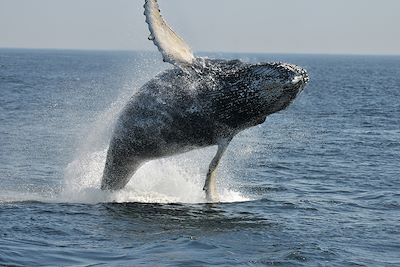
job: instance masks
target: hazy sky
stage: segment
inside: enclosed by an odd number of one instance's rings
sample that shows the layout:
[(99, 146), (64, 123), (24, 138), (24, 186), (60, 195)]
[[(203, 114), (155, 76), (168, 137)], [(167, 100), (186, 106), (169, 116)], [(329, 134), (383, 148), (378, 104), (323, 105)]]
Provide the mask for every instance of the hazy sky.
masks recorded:
[[(194, 51), (258, 52), (269, 53), (329, 53), (374, 54), (400, 54), (400, 0), (182, 0), (159, 0), (162, 12), (169, 23), (192, 47)], [(143, 7), (144, 0), (0, 0), (0, 47), (47, 48), (97, 49), (128, 50), (156, 50), (147, 39), (148, 31), (144, 22)]]

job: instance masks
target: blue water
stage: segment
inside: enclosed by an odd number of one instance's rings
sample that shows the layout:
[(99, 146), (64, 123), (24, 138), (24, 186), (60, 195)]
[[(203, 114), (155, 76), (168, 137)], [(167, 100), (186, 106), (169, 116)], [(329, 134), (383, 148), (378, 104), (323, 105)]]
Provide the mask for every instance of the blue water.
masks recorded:
[(286, 61), (301, 65), (309, 71), (311, 83), (289, 109), (269, 117), (263, 125), (244, 132), (235, 138), (223, 160), (218, 175), (222, 204), (206, 204), (201, 189), (206, 170), (216, 148), (211, 148), (149, 163), (138, 172), (125, 190), (113, 194), (101, 192), (98, 188), (110, 131), (119, 110), (140, 85), (169, 66), (161, 63), (159, 56), (151, 53), (24, 50), (2, 50), (0, 54), (0, 266), (201, 266), (400, 266), (400, 57), (289, 55), (208, 55), (212, 57), (239, 58), (248, 61)]

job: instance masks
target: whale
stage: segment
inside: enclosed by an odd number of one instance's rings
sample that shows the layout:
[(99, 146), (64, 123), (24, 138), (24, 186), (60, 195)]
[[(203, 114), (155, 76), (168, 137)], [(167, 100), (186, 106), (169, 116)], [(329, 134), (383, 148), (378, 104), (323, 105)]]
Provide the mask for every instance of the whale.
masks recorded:
[(157, 0), (145, 0), (144, 13), (150, 33), (148, 39), (152, 41), (162, 55), (162, 60), (172, 66), (144, 84), (130, 99), (119, 114), (110, 141), (101, 183), (101, 190), (115, 191), (124, 188), (140, 167), (147, 162), (187, 152), (196, 149), (217, 145), (217, 152), (210, 162), (203, 189), (208, 202), (219, 202), (216, 180), (216, 170), (225, 152), (233, 138), (240, 132), (265, 122), (268, 116), (286, 109), (303, 90), (310, 79), (306, 70), (294, 64), (275, 62), (250, 63), (237, 60), (227, 60), (196, 57), (189, 46), (167, 23), (162, 16)]

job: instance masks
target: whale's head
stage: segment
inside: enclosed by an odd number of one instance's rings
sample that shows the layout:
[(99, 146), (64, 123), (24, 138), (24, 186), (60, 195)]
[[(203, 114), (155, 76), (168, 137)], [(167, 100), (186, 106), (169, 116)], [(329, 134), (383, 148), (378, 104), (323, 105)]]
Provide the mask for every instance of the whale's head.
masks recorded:
[(228, 125), (241, 129), (253, 126), (263, 122), (267, 116), (287, 108), (305, 87), (309, 80), (307, 72), (302, 68), (295, 65), (284, 63), (267, 63), (249, 64), (236, 61), (228, 63), (236, 67), (235, 71), (228, 71), (229, 74), (224, 78), (224, 82), (226, 89), (218, 102), (218, 112)]
[(268, 115), (284, 109), (295, 99), (308, 83), (309, 79), (307, 71), (300, 67), (295, 65), (284, 63), (263, 63), (259, 64), (251, 65), (248, 72), (249, 80), (248, 90), (256, 92), (258, 95), (258, 102), (262, 107), (264, 115)]
[(205, 90), (204, 103), (211, 103), (213, 113), (217, 116), (219, 121), (233, 128), (240, 130), (262, 123), (268, 115), (282, 110), (289, 106), (304, 88), (309, 80), (307, 72), (302, 68), (295, 65), (284, 63), (260, 63), (254, 64), (244, 63), (238, 60), (228, 61), (206, 60), (205, 63), (210, 65), (212, 70), (217, 70), (218, 76), (213, 80), (219, 81), (220, 87), (215, 87), (218, 89)]

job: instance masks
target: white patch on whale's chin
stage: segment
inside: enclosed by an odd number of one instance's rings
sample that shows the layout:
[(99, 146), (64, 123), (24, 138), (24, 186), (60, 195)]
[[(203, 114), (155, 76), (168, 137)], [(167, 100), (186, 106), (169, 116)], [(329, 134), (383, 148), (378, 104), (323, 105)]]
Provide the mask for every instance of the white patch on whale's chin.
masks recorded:
[[(208, 161), (213, 156), (214, 148), (209, 148), (191, 152), (165, 159), (151, 161), (144, 165), (138, 170), (124, 189), (114, 192), (105, 192), (100, 190), (100, 183), (106, 156), (106, 150), (84, 155), (83, 157), (70, 163), (66, 169), (65, 176), (65, 181), (60, 201), (64, 202), (81, 203), (88, 203), (93, 204), (98, 203), (113, 202), (122, 203), (129, 202), (152, 203), (206, 203), (205, 194), (202, 189), (203, 188)], [(243, 196), (238, 192), (224, 188), (224, 185), (220, 185), (220, 202), (240, 202), (252, 200)]]

